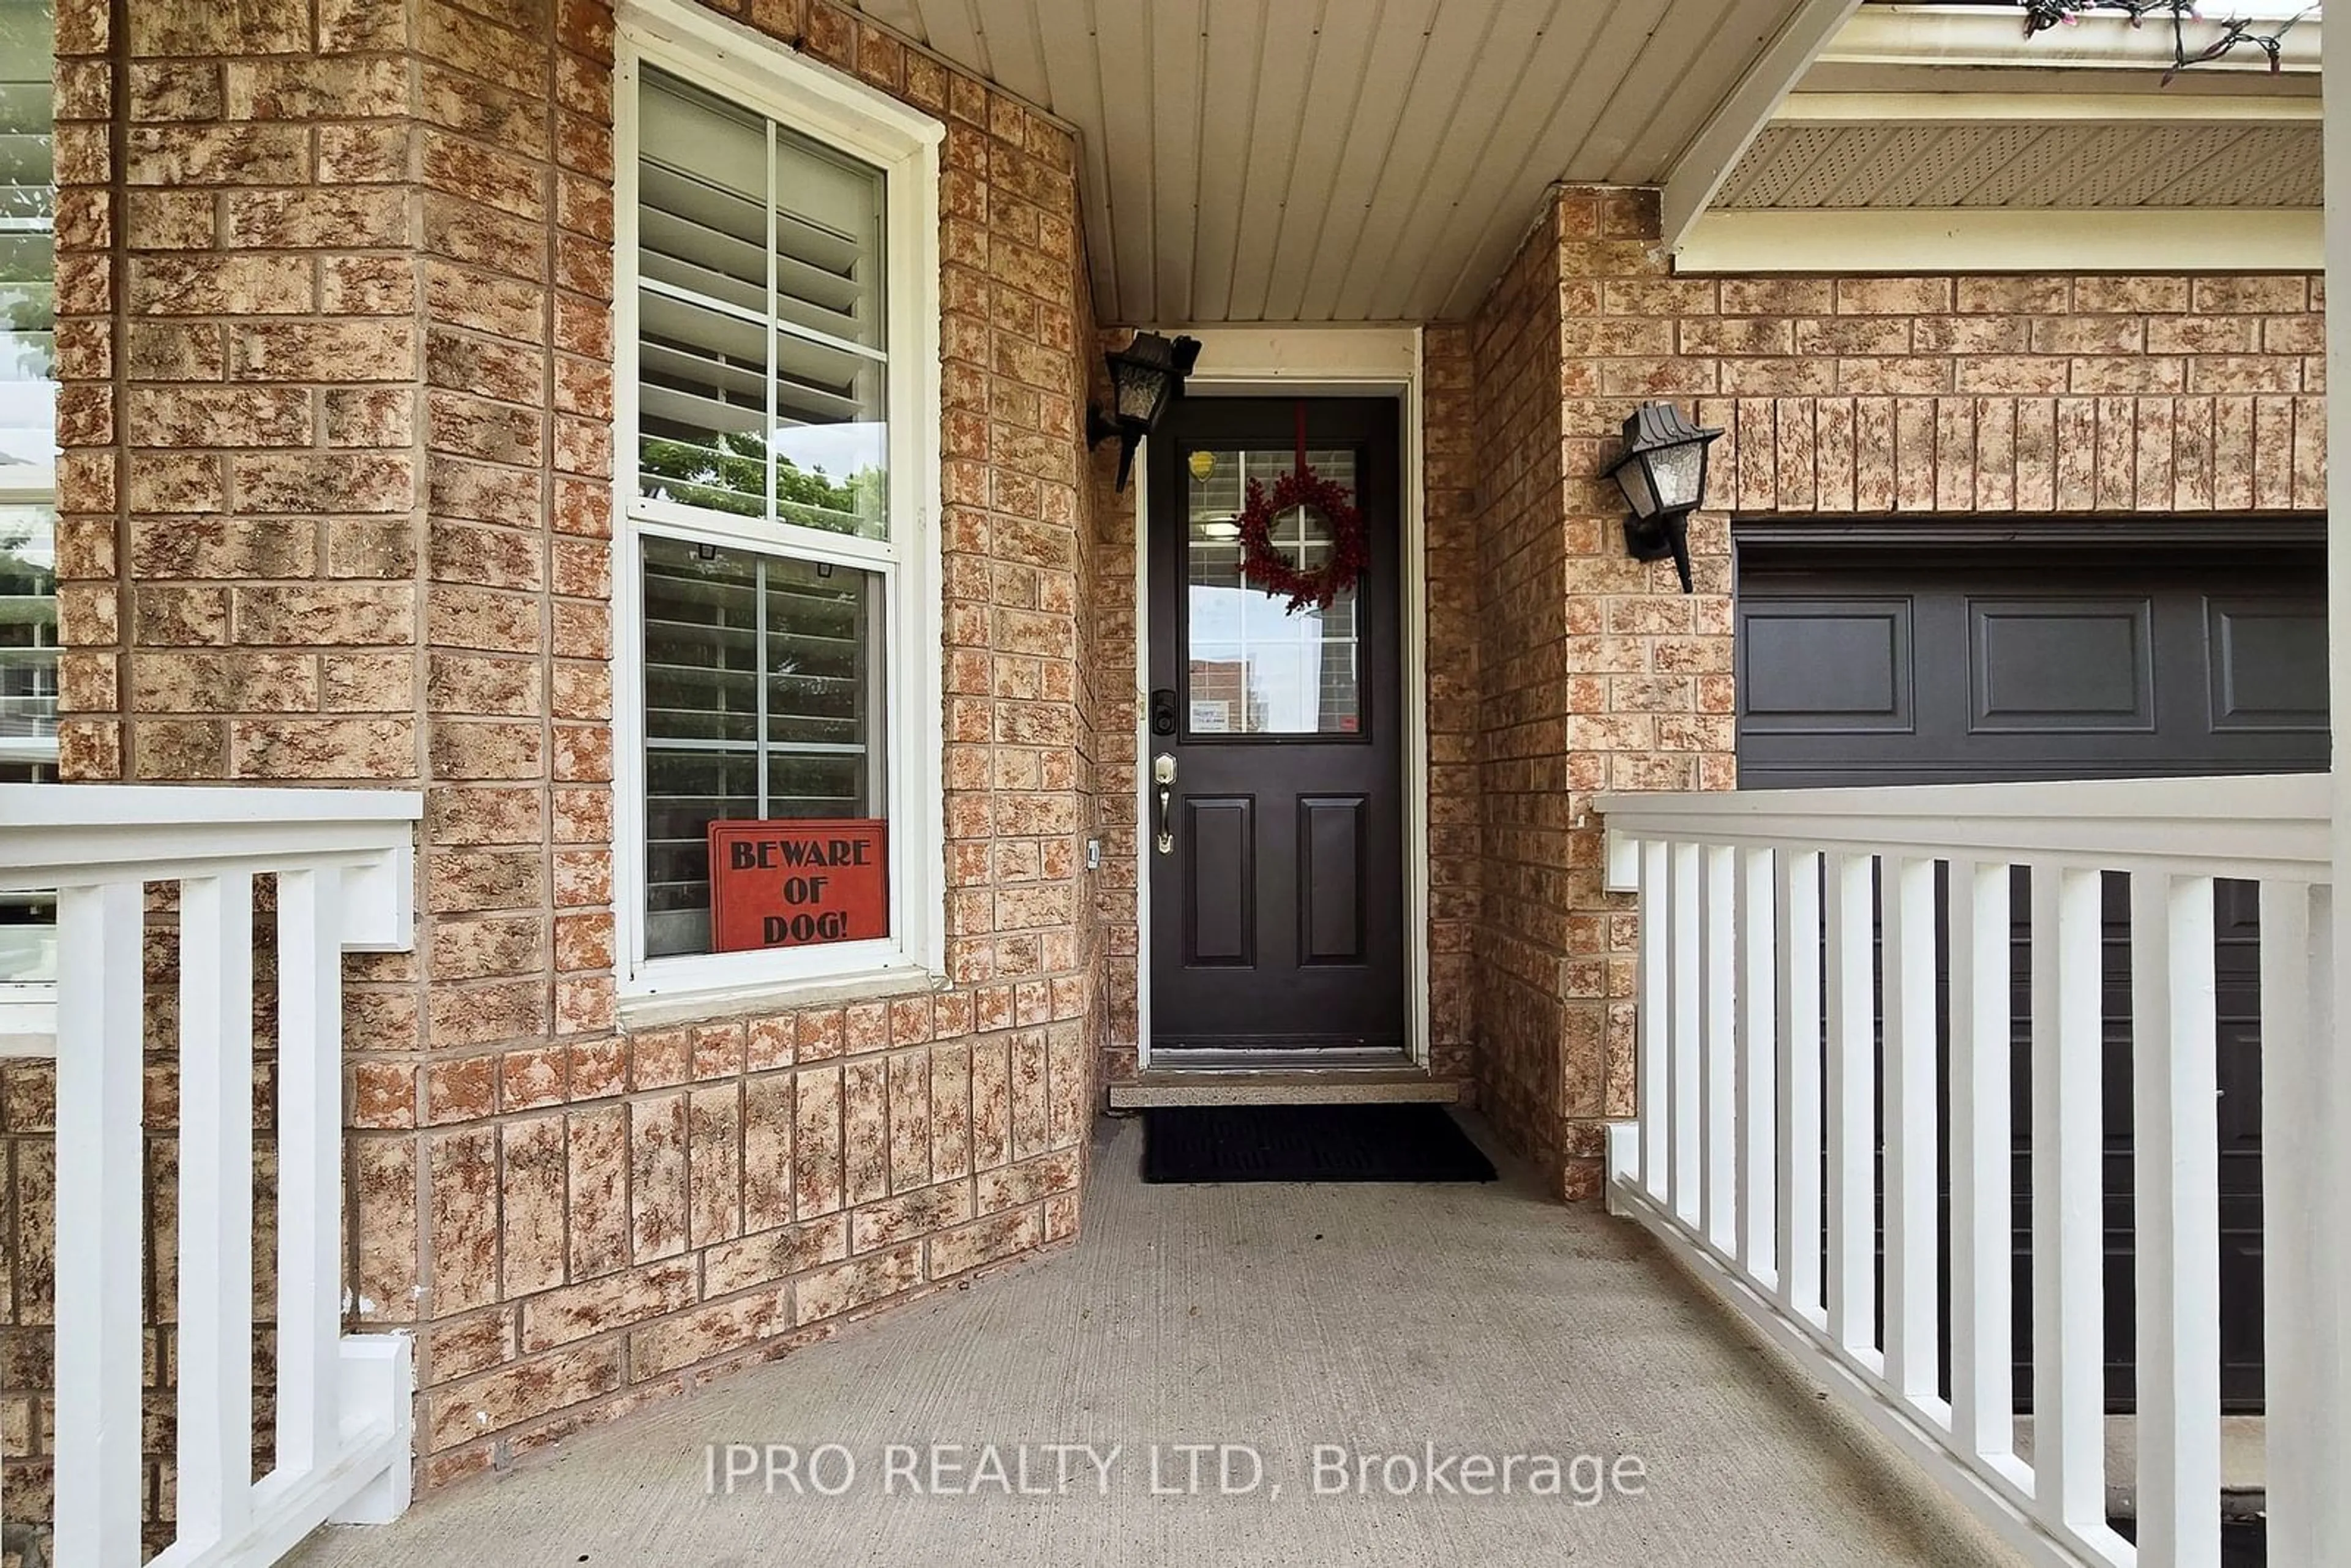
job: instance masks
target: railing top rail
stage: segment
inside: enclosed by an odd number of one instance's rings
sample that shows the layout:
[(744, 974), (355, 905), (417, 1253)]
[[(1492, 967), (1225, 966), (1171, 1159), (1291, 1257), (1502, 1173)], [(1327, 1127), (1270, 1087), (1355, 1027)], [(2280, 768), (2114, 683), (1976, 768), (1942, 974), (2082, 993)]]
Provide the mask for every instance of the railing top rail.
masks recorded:
[(1604, 795), (1594, 799), (1611, 838), (1611, 885), (1629, 885), (1620, 845), (1656, 840), (2059, 864), (2108, 870), (2158, 869), (2197, 874), (2331, 882), (2329, 777), (2321, 773), (2254, 776)]
[(0, 785), (0, 889), (85, 885), (129, 878), (168, 879), (226, 861), (298, 863), (407, 849), (422, 812), (422, 795), (415, 791), (236, 786)]

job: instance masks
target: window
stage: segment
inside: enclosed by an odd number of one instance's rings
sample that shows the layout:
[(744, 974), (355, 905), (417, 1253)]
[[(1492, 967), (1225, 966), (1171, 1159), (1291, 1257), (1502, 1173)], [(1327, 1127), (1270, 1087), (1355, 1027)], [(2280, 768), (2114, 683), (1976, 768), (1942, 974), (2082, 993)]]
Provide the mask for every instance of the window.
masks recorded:
[[(55, 569), (55, 413), (53, 292), (52, 8), (46, 1), (0, 0), (0, 783), (48, 782), (57, 778), (57, 621)], [(55, 904), (46, 895), (0, 894), (0, 1033), (46, 1032), (56, 976)]]
[(668, 994), (942, 967), (943, 903), (936, 493), (937, 378), (936, 123), (730, 24), (683, 7), (630, 14), (621, 63), (622, 303), (617, 727), (621, 733), (616, 894), (625, 942), (624, 995)]

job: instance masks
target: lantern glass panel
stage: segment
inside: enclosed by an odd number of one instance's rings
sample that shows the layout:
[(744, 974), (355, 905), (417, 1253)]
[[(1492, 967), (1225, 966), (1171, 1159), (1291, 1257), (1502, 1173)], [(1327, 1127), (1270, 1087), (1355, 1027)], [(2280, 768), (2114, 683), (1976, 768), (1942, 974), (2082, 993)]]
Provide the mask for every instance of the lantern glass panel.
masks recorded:
[(1615, 468), (1614, 474), (1635, 514), (1642, 518), (1653, 516), (1657, 509), (1657, 496), (1651, 484), (1649, 467), (1657, 454), (1645, 453), (1634, 456)]
[(1693, 441), (1658, 449), (1647, 455), (1644, 463), (1655, 490), (1656, 506), (1669, 511), (1693, 508), (1699, 500), (1705, 457), (1704, 443)]
[(1136, 421), (1147, 426), (1154, 422), (1165, 395), (1168, 375), (1163, 368), (1120, 362), (1116, 368), (1116, 396), (1118, 413), (1123, 420)]

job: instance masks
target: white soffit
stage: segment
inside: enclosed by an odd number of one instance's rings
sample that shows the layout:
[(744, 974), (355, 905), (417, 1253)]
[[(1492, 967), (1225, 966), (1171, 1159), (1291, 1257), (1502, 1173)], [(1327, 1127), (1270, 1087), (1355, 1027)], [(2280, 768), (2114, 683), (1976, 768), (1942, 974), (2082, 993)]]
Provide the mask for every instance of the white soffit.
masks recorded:
[[(1800, 17), (1820, 16), (1823, 0), (856, 0), (866, 15), (1077, 126), (1084, 157), (1081, 191), (1097, 309), (1103, 320), (1133, 322), (1381, 321), (1460, 318), (1471, 312), (1521, 240), (1552, 182), (1658, 184)], [(1759, 123), (1797, 71), (1787, 73), (1744, 122)]]
[[(1677, 265), (1687, 270), (1884, 270), (1933, 266), (2007, 268), (2171, 266), (2291, 267), (2315, 266), (2321, 177), (2316, 22), (2303, 20), (2286, 32), (2285, 70), (2273, 76), (2261, 51), (2248, 48), (2165, 80), (2172, 47), (2168, 26), (2096, 16), (2027, 39), (2015, 7), (1866, 5), (1845, 25), (1747, 147), (1692, 226), (1676, 234)], [(2193, 46), (2210, 24), (2190, 24)]]
[(2142, 207), (2314, 208), (2320, 204), (2320, 128), (2314, 117), (2288, 120), (2246, 119), (2166, 120), (2049, 114), (2037, 109), (2030, 118), (1776, 121), (1759, 135), (1722, 184), (1713, 210), (1962, 207), (2018, 208), (2123, 208)]

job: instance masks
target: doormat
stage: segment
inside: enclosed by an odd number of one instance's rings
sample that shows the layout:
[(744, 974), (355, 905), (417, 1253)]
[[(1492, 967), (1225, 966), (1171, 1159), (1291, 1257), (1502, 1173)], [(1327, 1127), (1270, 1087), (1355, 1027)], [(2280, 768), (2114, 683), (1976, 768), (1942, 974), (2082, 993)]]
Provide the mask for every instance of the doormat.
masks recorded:
[[(2224, 1518), (2221, 1523), (2220, 1568), (2264, 1568), (2267, 1563), (2265, 1521), (2259, 1519), (2239, 1519)], [(2110, 1518), (2109, 1523), (2126, 1539), (2136, 1542), (2136, 1521), (2132, 1518)]]
[(1496, 1168), (1440, 1105), (1426, 1103), (1147, 1107), (1143, 1178), (1146, 1183), (1297, 1182), (1479, 1182), (1496, 1180)]

